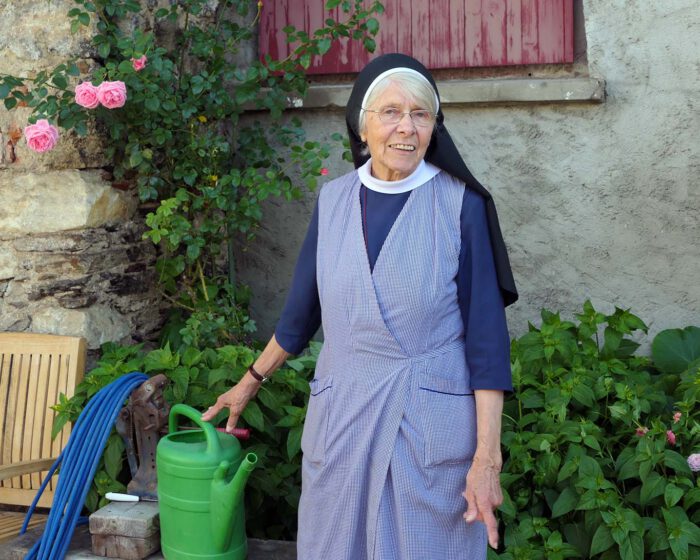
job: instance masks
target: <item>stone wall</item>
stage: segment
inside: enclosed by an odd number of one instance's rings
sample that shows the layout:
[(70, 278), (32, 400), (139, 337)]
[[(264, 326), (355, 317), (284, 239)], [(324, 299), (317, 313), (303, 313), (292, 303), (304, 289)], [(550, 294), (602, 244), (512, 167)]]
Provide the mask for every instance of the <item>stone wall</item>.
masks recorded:
[[(700, 323), (700, 140), (700, 74), (696, 55), (700, 50), (700, 13), (696, 0), (670, 0), (665, 2), (584, 0), (580, 42), (587, 50), (587, 74), (605, 80), (607, 97), (604, 103), (509, 103), (445, 106), (446, 124), (474, 175), (488, 187), (495, 199), (522, 299), (507, 310), (513, 335), (526, 332), (528, 320), (537, 322), (542, 307), (560, 311), (570, 317), (588, 297), (603, 310), (612, 311), (615, 305), (633, 310), (650, 325), (652, 334), (662, 329)], [(284, 302), (297, 255), (317, 194), (311, 193), (295, 204), (275, 200), (266, 206), (264, 223), (255, 243), (242, 252), (243, 278), (254, 287), (253, 314), (263, 336), (271, 333)], [(299, 110), (311, 138), (330, 141), (331, 133), (345, 131), (343, 110)], [(330, 179), (350, 170), (337, 145), (329, 165)]]
[[(0, 331), (28, 331), (85, 336), (90, 350), (107, 341), (140, 341), (155, 338), (162, 322), (161, 301), (156, 290), (154, 274), (155, 249), (149, 241), (143, 241), (143, 217), (138, 211), (138, 202), (133, 192), (113, 188), (108, 172), (101, 169), (108, 164), (103, 155), (104, 141), (94, 133), (82, 138), (63, 132), (55, 150), (42, 154), (31, 152), (22, 138), (22, 130), (30, 113), (27, 107), (8, 111), (0, 104)], [(92, 58), (89, 29), (83, 28), (75, 35), (70, 34), (67, 12), (76, 5), (72, 0), (51, 0), (44, 2), (8, 0), (0, 8), (0, 73), (30, 77), (76, 56), (81, 71), (87, 73), (96, 64)]]

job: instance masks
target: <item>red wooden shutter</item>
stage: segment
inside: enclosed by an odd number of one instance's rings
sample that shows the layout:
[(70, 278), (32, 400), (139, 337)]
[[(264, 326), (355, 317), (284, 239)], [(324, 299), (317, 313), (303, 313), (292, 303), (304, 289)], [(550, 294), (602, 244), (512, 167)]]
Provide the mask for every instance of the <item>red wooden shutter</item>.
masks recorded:
[[(323, 57), (315, 57), (309, 70), (310, 74), (327, 74), (357, 72), (374, 56), (391, 52), (401, 52), (415, 57), (432, 69), (573, 62), (573, 0), (382, 0), (386, 12), (378, 18), (381, 28), (376, 38), (377, 50), (370, 56), (359, 42), (343, 39)], [(309, 32), (318, 29), (327, 17), (344, 18), (339, 8), (329, 11), (324, 10), (325, 0), (265, 0), (262, 11), (259, 39), (260, 55), (269, 54), (274, 58), (287, 56), (290, 52), (282, 29), (289, 24)]]

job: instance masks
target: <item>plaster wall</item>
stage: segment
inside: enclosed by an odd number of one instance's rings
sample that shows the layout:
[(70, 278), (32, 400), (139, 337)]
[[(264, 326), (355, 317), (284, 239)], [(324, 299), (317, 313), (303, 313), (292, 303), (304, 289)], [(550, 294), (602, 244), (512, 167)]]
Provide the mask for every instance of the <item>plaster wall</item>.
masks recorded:
[[(524, 333), (528, 321), (537, 322), (542, 306), (571, 317), (588, 297), (602, 311), (611, 311), (617, 306), (630, 309), (650, 325), (652, 334), (662, 329), (700, 323), (700, 136), (700, 61), (700, 13), (696, 0), (650, 2), (645, 0), (583, 1), (583, 13), (589, 74), (605, 80), (607, 97), (604, 103), (517, 104), (446, 106), (446, 123), (472, 172), (488, 187), (495, 198), (521, 297), (507, 312), (512, 335)], [(238, 262), (241, 278), (254, 287), (252, 309), (262, 338), (270, 335), (283, 305), (297, 255), (317, 194), (309, 193), (299, 202), (273, 201), (266, 206), (265, 219), (255, 242), (241, 251)], [(344, 130), (343, 110), (305, 110), (297, 113), (305, 122), (310, 138), (330, 141), (331, 133)], [(331, 178), (350, 170), (338, 147), (328, 165)]]

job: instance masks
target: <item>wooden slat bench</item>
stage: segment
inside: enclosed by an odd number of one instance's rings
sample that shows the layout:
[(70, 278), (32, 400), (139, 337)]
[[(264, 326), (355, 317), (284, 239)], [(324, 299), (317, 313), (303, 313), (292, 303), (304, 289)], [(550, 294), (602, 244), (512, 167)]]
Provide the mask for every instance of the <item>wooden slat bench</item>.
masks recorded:
[[(50, 466), (68, 441), (70, 426), (66, 425), (54, 440), (50, 439), (55, 412), (50, 408), (59, 402), (59, 394), (63, 393), (70, 397), (83, 376), (85, 364), (86, 344), (84, 338), (28, 333), (0, 333), (0, 509), (3, 504), (26, 506), (31, 504)], [(21, 525), (22, 513), (0, 511), (0, 543), (16, 535)], [(51, 507), (56, 483), (55, 478), (47, 487), (38, 505), (42, 507)], [(16, 531), (10, 535), (10, 529), (16, 527)]]

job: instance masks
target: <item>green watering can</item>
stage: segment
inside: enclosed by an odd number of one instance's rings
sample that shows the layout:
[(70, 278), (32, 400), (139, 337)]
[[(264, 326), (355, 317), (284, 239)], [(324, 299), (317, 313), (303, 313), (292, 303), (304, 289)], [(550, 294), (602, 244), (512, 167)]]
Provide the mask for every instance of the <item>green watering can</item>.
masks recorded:
[[(218, 432), (212, 425), (201, 420), (201, 413), (188, 405), (177, 404), (170, 410), (168, 435), (162, 438), (157, 447), (157, 470), (162, 552), (167, 560), (245, 560), (247, 552), (243, 492), (246, 482), (257, 461), (255, 454), (249, 453), (244, 456), (239, 441), (230, 435)], [(202, 429), (177, 431), (176, 419), (178, 415), (188, 417)]]

